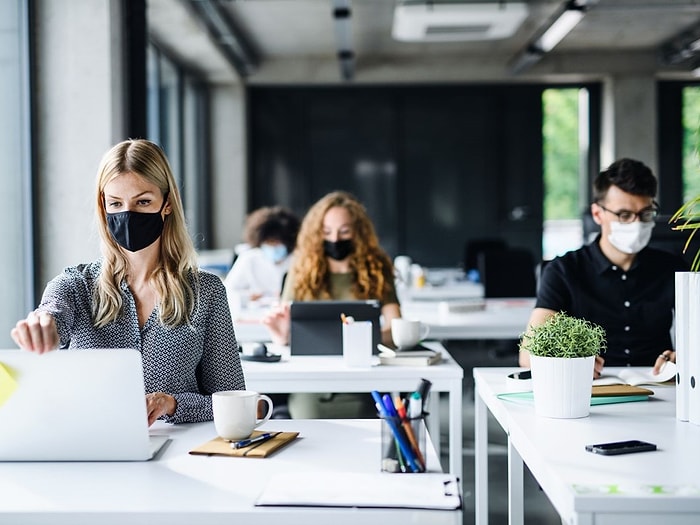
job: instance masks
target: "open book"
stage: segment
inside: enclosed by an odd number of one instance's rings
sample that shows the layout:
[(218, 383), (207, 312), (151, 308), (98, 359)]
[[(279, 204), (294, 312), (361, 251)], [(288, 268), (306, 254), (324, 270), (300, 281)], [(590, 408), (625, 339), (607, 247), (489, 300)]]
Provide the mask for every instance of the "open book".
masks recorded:
[(599, 378), (593, 380), (593, 386), (623, 384), (634, 385), (632, 386), (659, 384), (670, 380), (674, 378), (676, 374), (676, 365), (671, 362), (667, 362), (658, 375), (654, 375), (652, 371), (652, 367), (640, 369), (638, 368), (627, 368), (623, 369), (616, 375), (605, 375), (605, 373)]

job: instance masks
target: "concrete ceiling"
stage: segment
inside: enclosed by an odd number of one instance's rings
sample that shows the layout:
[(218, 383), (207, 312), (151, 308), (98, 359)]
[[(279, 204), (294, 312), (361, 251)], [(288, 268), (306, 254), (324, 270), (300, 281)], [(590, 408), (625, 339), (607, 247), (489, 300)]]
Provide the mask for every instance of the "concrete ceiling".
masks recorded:
[[(679, 35), (700, 25), (700, 0), (589, 0), (588, 10), (582, 20), (551, 52), (519, 74), (513, 74), (510, 65), (562, 7), (564, 0), (529, 0), (526, 20), (511, 37), (498, 40), (454, 42), (398, 42), (391, 37), (395, 0), (220, 0), (216, 1), (238, 28), (257, 58), (256, 70), (242, 78), (217, 47), (192, 7), (198, 0), (148, 0), (148, 23), (153, 40), (165, 50), (216, 83), (334, 83), (508, 81), (549, 80), (553, 81), (586, 80), (620, 72), (691, 78), (689, 64), (669, 66), (659, 59), (661, 46)], [(344, 4), (350, 7), (351, 46), (354, 56), (352, 80), (343, 80), (337, 56), (338, 50), (333, 14), (334, 7)], [(491, 3), (495, 0), (479, 0), (479, 3)]]

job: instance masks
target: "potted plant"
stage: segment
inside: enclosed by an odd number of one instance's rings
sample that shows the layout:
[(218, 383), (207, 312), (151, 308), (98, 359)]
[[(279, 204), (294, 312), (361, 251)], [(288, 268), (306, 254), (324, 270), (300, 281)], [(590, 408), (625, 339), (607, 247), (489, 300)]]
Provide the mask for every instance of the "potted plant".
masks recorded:
[(542, 325), (531, 327), (523, 334), (520, 345), (521, 350), (527, 350), (530, 354), (533, 391), (536, 414), (556, 418), (577, 418), (589, 416), (591, 389), (594, 367), (595, 356), (604, 351), (606, 347), (605, 330), (601, 327), (584, 319), (575, 318), (560, 311), (548, 318)]
[[(692, 241), (700, 226), (700, 194), (683, 204), (674, 214), (669, 221), (674, 224), (673, 229), (680, 231), (688, 231), (689, 234), (682, 252), (684, 253), (688, 250)], [(691, 271), (696, 272), (700, 270), (700, 246), (694, 256), (691, 266)]]

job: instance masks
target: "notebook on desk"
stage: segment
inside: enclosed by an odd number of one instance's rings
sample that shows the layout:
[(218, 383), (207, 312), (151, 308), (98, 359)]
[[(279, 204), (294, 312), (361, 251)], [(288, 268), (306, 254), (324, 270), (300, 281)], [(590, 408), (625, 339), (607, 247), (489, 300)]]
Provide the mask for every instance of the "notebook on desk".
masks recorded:
[(295, 355), (343, 355), (341, 314), (352, 318), (356, 321), (372, 321), (372, 348), (376, 349), (381, 340), (380, 314), (381, 310), (379, 302), (375, 300), (359, 301), (295, 301), (291, 303), (290, 310), (291, 325), (290, 340), (290, 354)]
[(83, 349), (79, 350), (61, 350), (42, 355), (20, 350), (0, 350), (0, 461), (135, 461), (151, 459), (168, 439), (162, 435), (149, 437), (141, 357), (138, 351), (131, 349)]

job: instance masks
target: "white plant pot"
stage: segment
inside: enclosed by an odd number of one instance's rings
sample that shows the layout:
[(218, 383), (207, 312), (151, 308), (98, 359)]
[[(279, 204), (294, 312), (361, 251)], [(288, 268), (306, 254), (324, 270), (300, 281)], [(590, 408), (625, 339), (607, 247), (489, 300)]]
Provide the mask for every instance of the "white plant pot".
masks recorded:
[(591, 393), (595, 356), (580, 358), (561, 358), (541, 357), (530, 355), (535, 411), (537, 415), (553, 418), (578, 418), (587, 417), (590, 412)]

